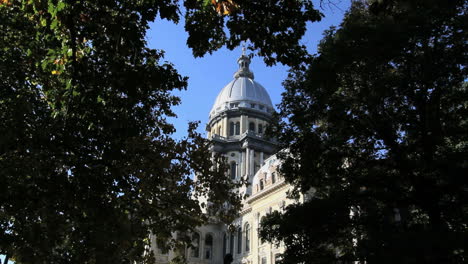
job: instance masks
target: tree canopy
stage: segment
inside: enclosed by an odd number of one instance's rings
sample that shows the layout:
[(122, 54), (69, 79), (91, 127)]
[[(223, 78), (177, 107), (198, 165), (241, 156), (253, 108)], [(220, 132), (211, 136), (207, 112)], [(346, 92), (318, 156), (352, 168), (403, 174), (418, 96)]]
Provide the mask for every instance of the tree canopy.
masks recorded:
[(357, 261), (361, 263), (463, 263), (468, 259), (466, 246), (468, 210), (466, 201), (468, 186), (468, 92), (466, 82), (467, 74), (466, 1), (409, 0), (397, 1), (354, 1), (340, 26), (326, 31), (319, 47), (319, 53), (309, 62), (294, 68), (284, 83), (286, 89), (280, 107), (279, 118), (283, 121), (274, 129), (284, 151), (281, 172), (298, 192), (313, 193), (304, 203), (290, 206), (282, 213), (274, 212), (262, 224), (261, 237), (274, 242), (284, 241), (286, 248), (282, 263), (334, 263), (338, 261)]
[[(144, 261), (144, 251), (149, 233), (166, 238), (176, 231), (189, 231), (206, 220), (196, 199), (200, 195), (206, 195), (214, 209), (221, 209), (226, 201), (233, 204), (231, 212), (214, 210), (221, 219), (228, 220), (239, 204), (238, 196), (230, 191), (233, 187), (224, 173), (223, 166), (213, 167), (208, 143), (195, 131), (192, 123), (188, 137), (177, 141), (170, 137), (175, 128), (165, 119), (175, 115), (170, 108), (181, 102), (170, 91), (186, 88), (188, 79), (180, 75), (171, 63), (162, 62), (164, 51), (148, 48), (145, 39), (148, 23), (158, 18), (178, 22), (182, 13), (187, 18), (185, 27), (189, 34), (188, 45), (197, 57), (225, 46), (231, 49), (250, 38), (250, 48), (257, 51), (270, 64), (280, 62), (291, 65), (298, 64), (307, 53), (299, 41), (305, 30), (306, 22), (317, 21), (322, 16), (309, 1), (251, 1), (147, 0), (133, 1), (85, 0), (81, 1), (61, 0), (1, 0), (0, 8), (0, 253), (14, 258), (17, 263), (128, 263), (132, 261)], [(220, 12), (218, 4), (232, 3), (229, 12)], [(195, 184), (190, 176), (194, 173), (200, 175)]]

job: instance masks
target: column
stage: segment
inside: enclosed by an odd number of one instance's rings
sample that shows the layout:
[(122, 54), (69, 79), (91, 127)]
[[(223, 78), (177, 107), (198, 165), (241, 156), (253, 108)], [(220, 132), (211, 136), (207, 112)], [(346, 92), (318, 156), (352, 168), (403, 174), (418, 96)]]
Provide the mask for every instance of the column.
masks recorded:
[(215, 169), (216, 167), (215, 158), (215, 154), (214, 150), (211, 154), (211, 158), (212, 168)]
[(237, 174), (237, 176), (240, 180), (241, 179), (243, 175), (242, 172), (241, 165), (242, 167), (242, 153), (241, 151), (237, 160), (237, 168), (236, 168), (238, 176)]
[(253, 176), (254, 174), (254, 169), (255, 171), (254, 164), (254, 153), (255, 151), (253, 149), (250, 151), (249, 164), (250, 162), (249, 167), (250, 169), (249, 174)]
[(245, 174), (245, 162), (244, 160), (245, 156), (243, 151), (240, 151), (240, 159), (239, 157), (240, 163), (239, 161), (240, 166), (240, 170), (239, 172), (241, 177), (243, 177)]
[(245, 171), (246, 169), (245, 173), (246, 175), (250, 175), (250, 167), (249, 163), (250, 159), (250, 150), (247, 146), (246, 150), (245, 161)]
[(229, 135), (228, 119), (226, 116), (223, 121), (224, 128), (223, 129), (223, 135), (221, 135), (227, 138)]
[(262, 152), (260, 152), (260, 166), (263, 166), (264, 158), (264, 153)]
[(247, 127), (246, 129), (247, 117), (245, 115), (241, 115), (240, 122), (240, 134), (242, 134), (246, 131)]

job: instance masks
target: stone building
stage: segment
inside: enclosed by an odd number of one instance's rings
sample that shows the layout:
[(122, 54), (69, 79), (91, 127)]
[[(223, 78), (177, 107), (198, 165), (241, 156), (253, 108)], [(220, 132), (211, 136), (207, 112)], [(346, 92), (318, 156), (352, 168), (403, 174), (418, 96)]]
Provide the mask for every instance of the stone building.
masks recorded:
[[(189, 263), (218, 264), (223, 264), (227, 255), (232, 255), (233, 263), (264, 264), (275, 264), (278, 254), (284, 249), (259, 240), (257, 231), (262, 217), (271, 211), (280, 210), (293, 201), (287, 199), (286, 194), (290, 187), (277, 172), (278, 161), (274, 155), (277, 150), (275, 143), (264, 136), (266, 126), (271, 121), (274, 110), (269, 94), (264, 87), (254, 80), (254, 75), (249, 68), (250, 58), (243, 53), (238, 60), (239, 68), (234, 75), (234, 79), (221, 90), (209, 114), (209, 120), (206, 126), (208, 138), (213, 141), (213, 151), (224, 155), (227, 159), (229, 166), (229, 177), (234, 181), (248, 178), (249, 185), (236, 191), (246, 194), (247, 198), (243, 202), (243, 208), (238, 218), (234, 221), (235, 231), (231, 233), (223, 223), (213, 223), (197, 228), (198, 232), (192, 234), (194, 248), (188, 248), (185, 253)], [(173, 252), (162, 252), (153, 245), (157, 263), (168, 263), (173, 256)]]

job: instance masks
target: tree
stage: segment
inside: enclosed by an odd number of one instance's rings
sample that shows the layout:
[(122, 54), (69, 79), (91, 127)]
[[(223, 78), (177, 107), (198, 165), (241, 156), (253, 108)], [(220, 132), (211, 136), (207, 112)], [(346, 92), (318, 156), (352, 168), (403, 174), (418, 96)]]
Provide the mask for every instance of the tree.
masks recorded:
[(284, 212), (271, 214), (262, 224), (261, 236), (269, 241), (285, 243), (286, 247), (282, 263), (328, 263), (357, 261), (361, 263), (461, 263), (467, 260), (466, 244), (468, 208), (466, 202), (468, 184), (468, 133), (467, 44), (465, 29), (467, 1), (415, 1), (354, 1), (339, 28), (328, 30), (319, 46), (319, 54), (309, 63), (296, 67), (284, 83), (286, 89), (280, 108), (279, 116), (283, 121), (274, 130), (283, 148), (289, 150), (281, 155), (283, 162), (281, 171), (287, 181), (295, 187), (295, 193), (312, 191), (313, 195), (304, 203), (290, 206)]
[[(217, 49), (224, 45), (231, 50), (236, 47), (243, 41), (250, 40), (249, 48), (253, 51), (258, 51), (257, 54), (263, 57), (266, 64), (270, 65), (280, 62), (286, 65), (298, 65), (308, 56), (305, 46), (300, 41), (306, 30), (306, 22), (320, 21), (323, 15), (313, 7), (312, 1), (306, 0), (270, 0), (266, 1), (256, 0), (187, 0), (184, 5), (187, 10), (185, 27), (190, 36), (187, 41), (188, 46), (193, 49), (195, 56), (200, 56)], [(228, 18), (216, 15), (217, 10), (211, 6), (210, 2), (219, 3), (229, 6), (235, 5), (229, 13)]]
[[(178, 23), (181, 12), (179, 1), (142, 1), (1, 0), (0, 8), (0, 187), (0, 252), (20, 263), (128, 263), (132, 261), (144, 262), (144, 252), (150, 232), (161, 238), (169, 238), (173, 232), (188, 232), (207, 220), (196, 199), (200, 195), (207, 196), (213, 211), (222, 220), (229, 221), (240, 204), (222, 165), (213, 167), (208, 142), (195, 132), (195, 124), (191, 125), (188, 137), (180, 140), (170, 138), (175, 128), (165, 119), (174, 115), (170, 107), (181, 102), (170, 91), (186, 88), (187, 78), (179, 75), (173, 65), (161, 62), (164, 51), (147, 48), (145, 38), (148, 23), (158, 17)], [(189, 34), (188, 44), (198, 57), (226, 45), (231, 49), (250, 37), (252, 49), (258, 49), (270, 64), (277, 61), (294, 64), (304, 55), (303, 48), (298, 42), (304, 31), (306, 22), (320, 19), (320, 15), (309, 1), (238, 1), (233, 11), (225, 16), (218, 14), (210, 1), (183, 0), (186, 10), (186, 27)], [(264, 42), (256, 31), (268, 33), (269, 43)], [(189, 175), (194, 173), (200, 176), (195, 184)], [(228, 211), (222, 209), (226, 202), (232, 205)], [(230, 38), (223, 29), (226, 22)], [(279, 56), (273, 54), (288, 54), (288, 58)], [(173, 240), (168, 246), (178, 247)], [(272, 25), (271, 17), (278, 17)], [(263, 6), (260, 10), (248, 8)]]

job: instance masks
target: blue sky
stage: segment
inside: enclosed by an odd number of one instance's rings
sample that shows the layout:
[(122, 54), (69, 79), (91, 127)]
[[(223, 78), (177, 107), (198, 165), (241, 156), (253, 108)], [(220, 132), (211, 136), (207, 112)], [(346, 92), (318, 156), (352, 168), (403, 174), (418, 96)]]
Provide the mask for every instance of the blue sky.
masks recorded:
[[(184, 23), (182, 19), (177, 26), (171, 22), (158, 20), (152, 24), (147, 36), (148, 45), (152, 48), (165, 50), (165, 60), (173, 63), (180, 74), (189, 77), (188, 90), (174, 93), (181, 97), (182, 101), (180, 105), (173, 108), (178, 118), (169, 120), (175, 125), (177, 131), (173, 136), (180, 138), (186, 135), (188, 121), (202, 121), (198, 131), (203, 132), (210, 111), (216, 97), (223, 87), (231, 81), (234, 73), (237, 69), (237, 59), (241, 53), (241, 47), (231, 51), (224, 48), (200, 58), (194, 58), (190, 49), (186, 47), (187, 34), (184, 29)], [(347, 0), (332, 0), (334, 5), (325, 4), (321, 10), (325, 15), (322, 21), (308, 24), (308, 30), (302, 41), (307, 47), (311, 54), (316, 53), (316, 47), (322, 37), (322, 33), (332, 25), (338, 26), (350, 4)], [(255, 75), (255, 80), (264, 86), (269, 93), (274, 105), (280, 103), (283, 89), (281, 83), (287, 76), (288, 67), (281, 65), (266, 67), (261, 57), (254, 57), (250, 67)]]

